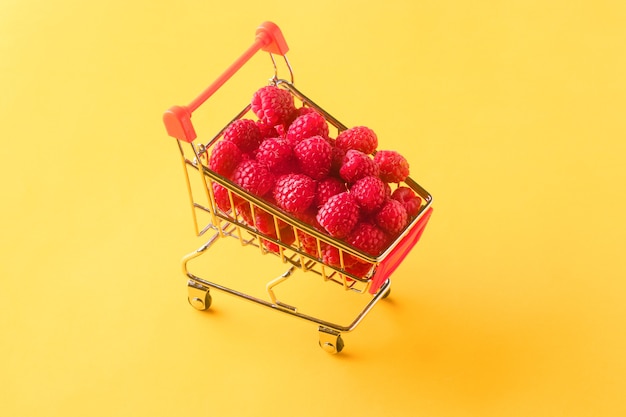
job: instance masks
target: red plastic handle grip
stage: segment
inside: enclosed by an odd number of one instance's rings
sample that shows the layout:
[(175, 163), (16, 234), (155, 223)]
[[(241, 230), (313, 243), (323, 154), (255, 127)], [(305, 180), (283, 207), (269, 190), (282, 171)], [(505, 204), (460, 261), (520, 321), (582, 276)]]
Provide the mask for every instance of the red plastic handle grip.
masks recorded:
[(193, 112), (209, 98), (251, 58), (260, 50), (274, 54), (285, 55), (288, 51), (288, 46), (278, 26), (272, 22), (266, 21), (260, 25), (257, 29), (254, 43), (232, 64), (209, 86), (187, 106), (173, 106), (164, 113), (163, 119), (168, 135), (182, 141), (191, 142), (196, 139), (197, 136), (191, 121), (191, 116)]

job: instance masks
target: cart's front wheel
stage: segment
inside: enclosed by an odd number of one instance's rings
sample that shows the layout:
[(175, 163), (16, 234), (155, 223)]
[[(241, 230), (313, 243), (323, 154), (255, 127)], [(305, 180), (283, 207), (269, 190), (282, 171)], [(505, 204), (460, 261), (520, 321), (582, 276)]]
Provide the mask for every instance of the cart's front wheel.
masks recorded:
[(322, 349), (327, 352), (333, 354), (340, 353), (344, 347), (344, 343), (340, 333), (334, 330), (320, 326), (319, 329), (319, 344)]
[(193, 280), (189, 280), (187, 285), (188, 289), (188, 300), (191, 305), (198, 310), (206, 310), (210, 307), (212, 302), (212, 298), (210, 293), (209, 288)]

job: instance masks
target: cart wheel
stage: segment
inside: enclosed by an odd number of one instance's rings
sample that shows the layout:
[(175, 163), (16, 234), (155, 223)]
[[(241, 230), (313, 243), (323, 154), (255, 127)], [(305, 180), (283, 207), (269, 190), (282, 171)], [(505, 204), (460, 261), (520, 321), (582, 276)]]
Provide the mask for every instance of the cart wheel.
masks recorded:
[(212, 302), (212, 298), (210, 294), (210, 293), (207, 292), (204, 297), (204, 299), (203, 299), (199, 297), (188, 297), (188, 300), (191, 305), (198, 310), (202, 311), (206, 310), (210, 308)]
[(331, 329), (325, 328), (321, 326), (319, 328), (319, 344), (322, 349), (328, 353), (334, 354), (339, 353), (344, 349), (344, 343), (340, 333)]
[(187, 285), (188, 289), (188, 302), (196, 309), (201, 311), (206, 310), (210, 307), (212, 302), (212, 298), (208, 288), (192, 280), (189, 280)]

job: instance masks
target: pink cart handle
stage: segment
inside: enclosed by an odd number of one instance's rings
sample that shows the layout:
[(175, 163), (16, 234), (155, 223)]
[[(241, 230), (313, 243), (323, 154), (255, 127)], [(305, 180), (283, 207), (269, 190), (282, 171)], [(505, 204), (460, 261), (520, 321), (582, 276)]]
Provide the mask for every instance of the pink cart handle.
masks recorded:
[(277, 54), (283, 56), (287, 53), (288, 47), (280, 29), (276, 24), (266, 21), (257, 28), (255, 40), (253, 44), (207, 88), (187, 106), (173, 106), (164, 113), (163, 119), (168, 135), (182, 141), (191, 142), (196, 139), (197, 136), (191, 120), (191, 114), (209, 98), (249, 60), (260, 50), (273, 54)]

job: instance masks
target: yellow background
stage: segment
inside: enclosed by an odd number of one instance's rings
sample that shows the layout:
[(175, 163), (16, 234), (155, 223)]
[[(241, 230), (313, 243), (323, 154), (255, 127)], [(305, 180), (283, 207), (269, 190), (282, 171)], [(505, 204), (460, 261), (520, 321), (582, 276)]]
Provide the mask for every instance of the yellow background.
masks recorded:
[[(281, 2), (10, 0), (0, 2), (0, 101), (2, 205), (0, 219), (0, 332), (0, 416), (323, 416), (626, 416), (625, 196), (626, 168), (626, 7), (622, 1), (386, 1), (379, 4), (350, 1)], [(167, 136), (160, 117), (169, 106), (188, 103), (252, 43), (256, 26), (267, 19), (278, 23), (288, 41), (296, 85), (346, 125), (370, 125), (378, 134), (382, 147), (401, 151), (411, 163), (412, 176), (434, 195), (434, 214), (419, 244), (393, 276), (392, 297), (377, 306), (355, 331), (344, 335), (346, 347), (341, 355), (328, 355), (318, 347), (316, 326), (215, 292), (211, 311), (199, 312), (189, 306), (180, 258), (203, 243), (194, 234), (175, 141)], [(272, 74), (269, 58), (259, 55), (209, 101), (197, 123), (206, 135), (232, 115)], [(224, 245), (208, 261), (206, 277), (226, 284), (240, 279), (260, 287), (284, 267), (250, 250)], [(340, 314), (354, 301), (324, 287), (322, 297), (307, 286), (287, 292)]]

